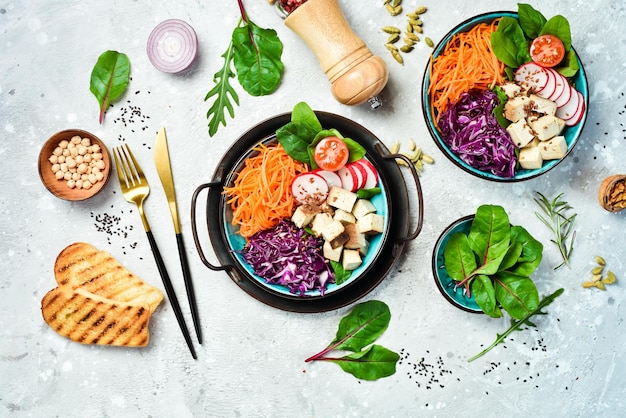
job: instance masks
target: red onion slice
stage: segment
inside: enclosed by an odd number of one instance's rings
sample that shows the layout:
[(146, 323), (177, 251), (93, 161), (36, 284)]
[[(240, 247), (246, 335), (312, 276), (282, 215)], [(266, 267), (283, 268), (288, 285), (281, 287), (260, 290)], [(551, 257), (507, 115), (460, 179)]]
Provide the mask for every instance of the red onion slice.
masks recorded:
[(196, 34), (193, 28), (184, 21), (176, 19), (170, 19), (162, 22), (153, 29), (148, 39), (147, 46), (147, 55), (153, 65), (159, 70), (168, 73), (178, 73), (188, 68), (194, 60), (196, 56), (198, 47), (198, 42)]

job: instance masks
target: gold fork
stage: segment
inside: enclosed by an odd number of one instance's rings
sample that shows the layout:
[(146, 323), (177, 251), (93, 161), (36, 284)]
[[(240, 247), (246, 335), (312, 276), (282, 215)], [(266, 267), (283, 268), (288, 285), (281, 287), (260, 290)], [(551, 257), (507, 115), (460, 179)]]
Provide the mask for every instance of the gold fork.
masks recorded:
[(180, 306), (176, 297), (175, 292), (155, 240), (144, 212), (143, 205), (145, 198), (149, 195), (150, 189), (146, 178), (140, 166), (137, 162), (128, 145), (121, 147), (113, 148), (113, 152), (116, 165), (119, 182), (123, 196), (127, 201), (136, 205), (149, 241), (156, 263), (169, 299), (180, 327), (193, 358), (197, 358)]

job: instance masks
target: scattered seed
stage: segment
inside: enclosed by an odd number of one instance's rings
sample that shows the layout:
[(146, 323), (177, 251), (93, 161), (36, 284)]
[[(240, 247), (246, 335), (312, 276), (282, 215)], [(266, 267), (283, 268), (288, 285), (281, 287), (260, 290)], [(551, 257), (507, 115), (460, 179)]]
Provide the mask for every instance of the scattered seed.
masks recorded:
[(388, 43), (386, 43), (385, 46), (388, 50), (393, 52), (393, 51), (397, 52), (398, 50), (398, 49), (395, 45)]
[(402, 31), (398, 28), (394, 26), (386, 26), (382, 28), (383, 31), (389, 34), (400, 34), (401, 32)]
[(415, 9), (414, 13), (419, 15), (425, 13), (427, 11), (427, 7), (425, 6), (420, 6)]
[(594, 282), (590, 281), (586, 281), (582, 283), (582, 287), (585, 288), (591, 288), (596, 286), (596, 284)]
[(409, 23), (407, 23), (406, 28), (406, 32), (408, 33), (412, 33), (414, 30), (414, 26)]
[(608, 275), (602, 280), (603, 283), (608, 284), (612, 284), (616, 283), (617, 279), (615, 275), (612, 271), (610, 271), (606, 274)]
[(419, 18), (419, 14), (418, 14), (414, 12), (412, 13), (408, 13), (406, 16), (410, 19), (417, 20)]
[(592, 280), (594, 283), (600, 280), (601, 280), (602, 276), (599, 274), (596, 274), (592, 275)]
[(599, 281), (595, 282), (596, 289), (597, 288), (601, 290), (606, 290), (606, 288), (604, 284), (603, 285), (602, 281)]
[[(412, 50), (412, 48), (415, 42), (410, 38), (408, 37), (404, 37), (403, 40), (406, 46), (410, 46)], [(410, 52), (409, 50), (408, 52)]]
[(392, 44), (396, 42), (400, 39), (400, 35), (398, 34), (390, 34), (387, 41), (388, 44)]
[(603, 266), (597, 266), (592, 269), (591, 272), (594, 275), (599, 275), (601, 274), (603, 270)]
[(605, 260), (604, 258), (600, 256), (596, 256), (596, 258), (595, 259), (597, 264), (601, 266), (605, 266), (606, 264)]
[(413, 33), (407, 33), (405, 34), (406, 38), (405, 39), (407, 38), (414, 42), (417, 42), (421, 39), (418, 36)]
[(390, 151), (391, 154), (396, 154), (399, 152), (400, 148), (400, 143), (397, 141), (393, 143), (391, 148)]
[(398, 53), (397, 49), (395, 50), (391, 50), (391, 53), (393, 57), (398, 63), (403, 64), (403, 60), (402, 56)]
[(421, 33), (419, 34), (423, 33), (423, 30), (421, 26), (414, 26), (413, 28), (415, 33)]
[(402, 2), (402, 0), (393, 0), (392, 3), (393, 7), (399, 7)]
[(423, 25), (423, 23), (421, 19), (409, 19), (409, 23), (415, 27), (419, 27)]
[(423, 154), (422, 159), (423, 162), (429, 164), (434, 164), (434, 158), (427, 154)]
[(413, 139), (410, 139), (408, 144), (409, 150), (414, 151), (416, 149), (416, 145)]
[(434, 44), (430, 37), (425, 37), (424, 40), (427, 46), (431, 47), (432, 49), (434, 46)]

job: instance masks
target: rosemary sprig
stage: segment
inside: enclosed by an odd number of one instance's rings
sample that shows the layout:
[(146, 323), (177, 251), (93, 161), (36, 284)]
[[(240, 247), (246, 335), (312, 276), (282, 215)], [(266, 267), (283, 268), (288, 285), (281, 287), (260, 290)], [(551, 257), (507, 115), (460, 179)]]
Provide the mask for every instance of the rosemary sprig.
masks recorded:
[(569, 260), (573, 250), (576, 233), (573, 229), (574, 221), (577, 215), (576, 213), (570, 215), (567, 211), (574, 210), (566, 201), (562, 200), (563, 192), (550, 201), (542, 193), (536, 192), (537, 196), (534, 199), (545, 215), (545, 217), (538, 212), (535, 212), (536, 216), (552, 231), (554, 237), (551, 241), (558, 247), (563, 260), (563, 262), (554, 268), (555, 270), (565, 265), (569, 266)]
[(535, 315), (544, 315), (548, 313), (541, 310), (553, 302), (556, 298), (562, 294), (564, 290), (563, 288), (559, 288), (558, 290), (542, 299), (536, 309), (522, 318), (518, 320), (511, 319), (511, 325), (503, 334), (497, 334), (496, 340), (487, 348), (469, 359), (468, 358), (468, 363), (484, 355), (498, 344), (503, 343), (506, 337), (514, 331), (522, 331), (521, 326), (525, 324), (536, 328), (536, 325), (530, 321), (530, 318)]

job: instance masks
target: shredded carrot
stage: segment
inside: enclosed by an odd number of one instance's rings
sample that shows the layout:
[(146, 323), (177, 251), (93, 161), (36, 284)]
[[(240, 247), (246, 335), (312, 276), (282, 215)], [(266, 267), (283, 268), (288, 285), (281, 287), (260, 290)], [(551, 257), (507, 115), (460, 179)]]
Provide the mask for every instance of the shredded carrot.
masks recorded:
[(254, 150), (259, 153), (246, 159), (244, 166), (236, 175), (232, 186), (224, 188), (224, 192), (228, 197), (226, 202), (233, 210), (232, 224), (240, 226), (239, 233), (247, 238), (258, 232), (275, 227), (281, 220), (292, 215), (295, 208), (295, 200), (291, 192), (291, 183), (298, 174), (308, 171), (307, 165), (294, 160), (289, 156), (280, 144), (266, 146), (260, 143)]
[(437, 122), (450, 103), (454, 103), (462, 93), (475, 89), (484, 90), (504, 81), (504, 65), (496, 58), (491, 49), (490, 36), (497, 28), (498, 18), (490, 24), (483, 23), (475, 26), (468, 32), (460, 32), (454, 35), (446, 45), (442, 53), (432, 60), (430, 71), (430, 81), (428, 92), (432, 107), (433, 116)]

